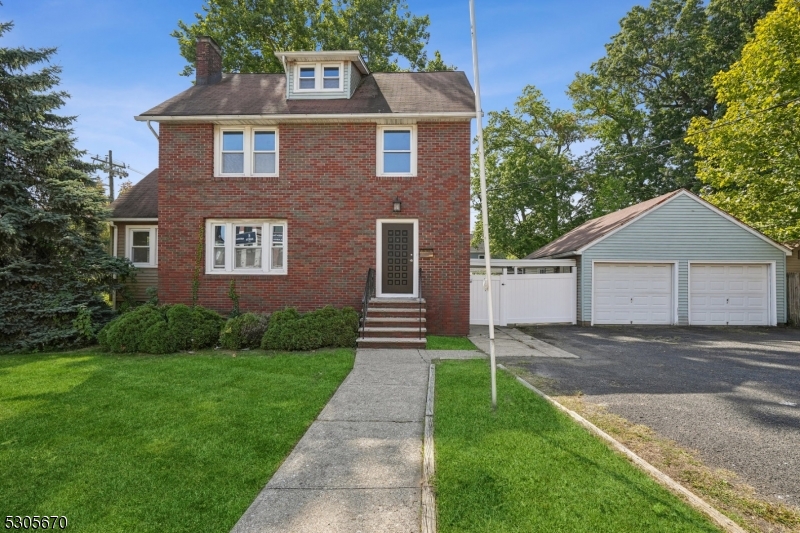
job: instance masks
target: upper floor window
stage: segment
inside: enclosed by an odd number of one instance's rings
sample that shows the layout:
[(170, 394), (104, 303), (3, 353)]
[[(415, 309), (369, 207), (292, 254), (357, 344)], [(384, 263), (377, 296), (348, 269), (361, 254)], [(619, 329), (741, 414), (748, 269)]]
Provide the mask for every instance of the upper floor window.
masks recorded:
[(261, 220), (208, 220), (207, 225), (207, 274), (286, 274), (286, 241), (287, 225), (286, 221)]
[(417, 171), (416, 136), (416, 126), (379, 126), (377, 144), (377, 176), (415, 176)]
[(299, 92), (309, 91), (343, 91), (342, 79), (343, 63), (337, 63), (329, 64), (323, 63), (310, 63), (296, 65), (296, 75), (295, 90)]
[(278, 176), (278, 133), (276, 129), (253, 126), (219, 128), (216, 132), (215, 141), (217, 148), (215, 152), (215, 175), (222, 176)]
[(126, 257), (137, 267), (142, 268), (151, 268), (157, 266), (157, 244), (156, 242), (157, 230), (156, 226), (128, 226), (126, 235), (127, 251)]

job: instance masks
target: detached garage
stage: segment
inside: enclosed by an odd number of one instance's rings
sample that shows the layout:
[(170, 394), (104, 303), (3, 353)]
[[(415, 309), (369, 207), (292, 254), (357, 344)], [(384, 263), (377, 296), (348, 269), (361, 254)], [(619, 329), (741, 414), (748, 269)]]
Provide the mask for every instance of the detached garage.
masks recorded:
[(682, 189), (587, 222), (528, 256), (528, 259), (575, 259), (577, 276), (577, 320), (579, 324), (775, 325), (786, 322), (786, 259), (791, 251), (686, 190)]

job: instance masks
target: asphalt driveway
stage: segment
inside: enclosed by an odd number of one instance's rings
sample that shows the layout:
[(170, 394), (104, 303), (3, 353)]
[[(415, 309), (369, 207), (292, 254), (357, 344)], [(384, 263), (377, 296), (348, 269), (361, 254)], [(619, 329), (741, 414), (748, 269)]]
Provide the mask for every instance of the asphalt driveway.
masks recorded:
[(698, 450), (706, 465), (732, 470), (768, 499), (800, 507), (800, 330), (787, 328), (761, 328), (589, 327), (554, 326), (522, 328), (526, 333), (576, 355), (580, 359), (551, 359), (519, 360), (518, 365), (536, 374), (553, 380), (551, 385), (560, 393), (582, 392), (586, 401), (605, 405), (611, 411), (633, 422), (646, 425), (683, 446)]

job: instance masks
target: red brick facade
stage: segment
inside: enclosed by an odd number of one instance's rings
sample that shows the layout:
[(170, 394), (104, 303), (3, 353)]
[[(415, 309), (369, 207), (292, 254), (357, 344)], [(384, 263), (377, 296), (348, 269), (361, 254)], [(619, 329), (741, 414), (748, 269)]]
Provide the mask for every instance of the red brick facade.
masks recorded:
[[(427, 301), (428, 332), (434, 334), (466, 335), (469, 325), (469, 188), (470, 126), (468, 122), (418, 123), (417, 136), (417, 178), (376, 178), (376, 151), (377, 129), (375, 124), (285, 124), (279, 126), (280, 178), (214, 178), (213, 124), (161, 124), (159, 166), (159, 299), (165, 303), (189, 303), (199, 233), (209, 218), (275, 218), (287, 220), (288, 275), (205, 275), (205, 255), (200, 266), (199, 304), (227, 313), (232, 306), (227, 294), (231, 278), (236, 280), (242, 310), (269, 312), (292, 305), (303, 312), (327, 305), (360, 307), (366, 272), (376, 265), (376, 219), (418, 219), (420, 249), (433, 250), (433, 257), (421, 258), (423, 294)], [(392, 199), (402, 199), (402, 213), (392, 214)]]

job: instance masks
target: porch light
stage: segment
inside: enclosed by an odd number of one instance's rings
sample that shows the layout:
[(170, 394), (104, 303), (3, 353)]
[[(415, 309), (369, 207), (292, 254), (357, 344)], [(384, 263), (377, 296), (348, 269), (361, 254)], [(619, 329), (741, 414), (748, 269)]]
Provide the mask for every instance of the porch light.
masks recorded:
[(402, 203), (398, 196), (396, 197), (393, 202), (393, 212), (397, 213), (401, 212), (401, 205)]

